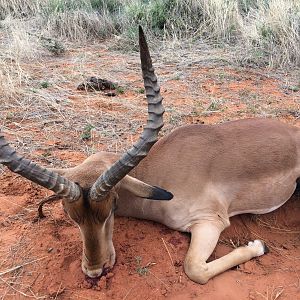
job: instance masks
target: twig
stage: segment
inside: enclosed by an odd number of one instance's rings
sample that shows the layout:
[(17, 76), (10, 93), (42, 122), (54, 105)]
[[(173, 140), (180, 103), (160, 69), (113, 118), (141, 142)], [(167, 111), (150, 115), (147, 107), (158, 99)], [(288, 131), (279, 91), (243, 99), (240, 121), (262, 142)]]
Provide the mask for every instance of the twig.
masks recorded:
[(40, 275), (42, 273), (38, 273), (38, 274), (30, 285), (29, 288), (29, 289), (33, 286)]
[(233, 243), (232, 239), (229, 239), (230, 242), (233, 247), (233, 248), (237, 248), (237, 246)]
[(0, 280), (7, 285), (12, 289), (18, 293), (24, 296), (25, 297), (39, 299), (45, 299), (46, 297), (44, 296), (38, 297), (34, 295), (30, 295), (26, 294), (23, 292), (17, 289), (12, 285), (11, 285), (6, 281), (2, 278), (0, 276)]
[(180, 272), (179, 279), (179, 283), (182, 283), (182, 272)]
[(172, 265), (174, 268), (174, 263), (170, 253), (166, 244), (164, 240), (164, 238), (161, 238), (165, 247), (170, 259)]
[(279, 287), (282, 288), (280, 290), (276, 292), (274, 300), (278, 299), (284, 291), (284, 288), (283, 287)]
[(299, 234), (300, 232), (299, 230), (291, 230), (284, 228), (277, 227), (273, 226), (266, 222), (260, 219), (258, 219), (258, 221), (262, 226), (276, 230), (278, 232), (282, 232), (292, 234)]
[(128, 290), (126, 294), (122, 300), (125, 300), (130, 293), (133, 289), (134, 288), (139, 284), (136, 284), (134, 285)]
[(20, 265), (18, 265), (7, 270), (0, 272), (0, 276), (2, 276), (6, 274), (19, 269), (25, 266), (33, 263), (37, 261), (39, 261), (46, 258), (47, 256), (33, 260), (29, 262), (24, 263)]
[(64, 292), (64, 288), (60, 291), (62, 284), (62, 282), (61, 282), (59, 287), (56, 293), (54, 300), (56, 300), (58, 295), (62, 294)]
[(149, 270), (149, 273), (162, 283), (166, 288), (168, 290), (169, 290), (169, 286), (159, 278), (152, 272)]

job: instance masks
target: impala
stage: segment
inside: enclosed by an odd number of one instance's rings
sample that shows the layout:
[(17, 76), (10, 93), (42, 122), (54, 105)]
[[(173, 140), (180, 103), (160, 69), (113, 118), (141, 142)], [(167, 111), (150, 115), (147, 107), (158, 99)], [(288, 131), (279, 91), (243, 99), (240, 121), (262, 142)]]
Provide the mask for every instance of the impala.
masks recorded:
[(76, 167), (64, 169), (45, 169), (18, 155), (0, 134), (0, 162), (16, 173), (53, 191), (63, 199), (64, 208), (68, 214), (79, 226), (83, 241), (82, 269), (84, 273), (91, 277), (98, 277), (115, 264), (115, 254), (112, 238), (114, 214), (157, 221), (175, 230), (191, 233), (191, 241), (184, 263), (185, 272), (191, 280), (203, 284), (216, 275), (253, 258), (264, 254), (267, 248), (261, 240), (250, 241), (247, 245), (235, 249), (230, 253), (209, 263), (206, 262), (216, 246), (221, 232), (230, 225), (229, 217), (244, 213), (262, 214), (270, 212), (278, 208), (288, 200), (296, 189), (297, 181), (300, 176), (300, 129), (271, 119), (250, 119), (234, 121), (218, 125), (191, 125), (180, 127), (158, 141), (157, 134), (162, 125), (162, 115), (164, 111), (161, 103), (162, 99), (143, 32), (140, 27), (139, 36), (142, 70), (148, 104), (149, 119), (140, 139), (124, 155), (102, 152), (92, 155)]

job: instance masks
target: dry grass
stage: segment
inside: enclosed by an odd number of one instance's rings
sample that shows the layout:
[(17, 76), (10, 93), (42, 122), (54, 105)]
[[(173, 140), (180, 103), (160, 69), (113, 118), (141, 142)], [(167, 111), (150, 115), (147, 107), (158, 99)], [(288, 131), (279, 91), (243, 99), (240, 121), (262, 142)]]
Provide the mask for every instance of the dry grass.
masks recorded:
[(248, 48), (252, 53), (252, 57), (267, 57), (269, 66), (284, 65), (299, 65), (300, 61), (300, 2), (296, 0), (289, 1), (279, 0), (271, 0), (269, 1), (258, 1), (258, 9), (250, 11), (243, 25), (242, 34)]
[(148, 36), (156, 43), (162, 39), (170, 43), (181, 41), (193, 43), (200, 40), (219, 46), (230, 45), (235, 47), (230, 50), (235, 53), (239, 61), (244, 64), (262, 64), (272, 66), (300, 66), (300, 2), (296, 0), (194, 0), (182, 1), (176, 0), (170, 1), (156, 0), (147, 2), (140, 0), (111, 0), (105, 1), (83, 0), (49, 0), (45, 1), (37, 0), (0, 0), (0, 17), (1, 21), (0, 28), (4, 26), (6, 20), (12, 20), (26, 28), (32, 34), (39, 36), (66, 38), (75, 41), (86, 41), (92, 38), (103, 38), (114, 35), (119, 35), (119, 47), (124, 49), (137, 48), (137, 24), (142, 24), (147, 30)]
[(284, 295), (284, 290), (286, 289), (282, 286), (273, 287), (275, 286), (271, 287), (267, 287), (267, 289), (265, 293), (263, 293), (256, 291), (256, 294), (262, 298), (260, 299), (269, 300), (275, 300), (280, 299), (281, 295)]

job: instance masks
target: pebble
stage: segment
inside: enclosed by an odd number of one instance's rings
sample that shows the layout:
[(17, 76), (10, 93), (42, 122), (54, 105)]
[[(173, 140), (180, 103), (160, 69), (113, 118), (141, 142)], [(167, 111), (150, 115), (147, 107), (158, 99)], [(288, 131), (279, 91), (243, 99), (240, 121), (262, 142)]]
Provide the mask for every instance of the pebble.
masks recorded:
[(106, 286), (106, 278), (105, 277), (101, 277), (97, 285), (100, 289), (101, 290), (105, 288)]
[(114, 275), (114, 273), (110, 272), (106, 275), (106, 279), (109, 279), (113, 277)]

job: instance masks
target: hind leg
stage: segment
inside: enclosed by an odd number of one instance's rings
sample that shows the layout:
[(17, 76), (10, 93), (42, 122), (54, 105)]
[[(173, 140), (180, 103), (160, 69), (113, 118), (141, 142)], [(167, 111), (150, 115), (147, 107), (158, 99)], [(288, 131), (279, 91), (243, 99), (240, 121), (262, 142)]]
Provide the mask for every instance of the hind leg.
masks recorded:
[(224, 229), (224, 225), (219, 222), (208, 222), (206, 223), (196, 224), (191, 227), (191, 241), (189, 249), (185, 258), (184, 266), (185, 272), (190, 279), (201, 284), (205, 284), (209, 279), (235, 266), (248, 261), (254, 257), (259, 256), (264, 254), (266, 250), (263, 242), (256, 240), (253, 242), (249, 242), (247, 246), (237, 248), (228, 254), (211, 262), (206, 263), (207, 260), (212, 253), (218, 241), (220, 234)]

